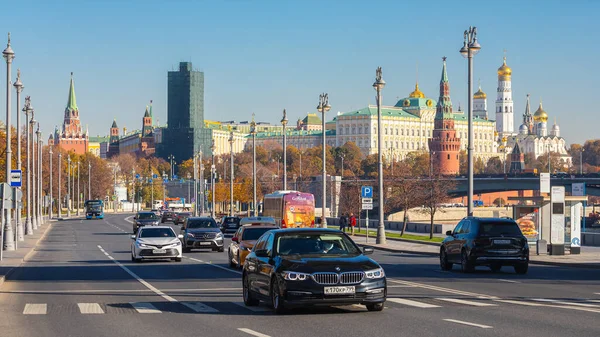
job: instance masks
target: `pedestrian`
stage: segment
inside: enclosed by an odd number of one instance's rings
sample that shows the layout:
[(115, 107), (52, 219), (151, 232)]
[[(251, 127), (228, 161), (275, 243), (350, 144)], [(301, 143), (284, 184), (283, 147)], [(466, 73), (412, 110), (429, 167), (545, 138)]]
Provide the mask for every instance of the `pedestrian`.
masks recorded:
[(339, 220), (340, 224), (339, 226), (339, 230), (345, 232), (348, 220), (345, 214), (342, 213)]
[(355, 231), (356, 223), (357, 225), (357, 220), (353, 213), (350, 213), (350, 219), (349, 223), (351, 228), (351, 235), (353, 236)]

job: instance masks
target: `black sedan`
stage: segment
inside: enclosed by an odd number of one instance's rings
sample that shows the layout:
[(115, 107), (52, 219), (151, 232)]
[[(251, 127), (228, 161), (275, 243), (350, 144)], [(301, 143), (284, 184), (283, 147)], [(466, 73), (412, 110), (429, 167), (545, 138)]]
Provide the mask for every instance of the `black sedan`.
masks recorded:
[(338, 230), (314, 228), (296, 228), (269, 231), (261, 236), (246, 259), (243, 268), (243, 298), (246, 306), (256, 306), (262, 300), (270, 304), (278, 315), (287, 309), (302, 306), (330, 306), (360, 304), (365, 305), (369, 311), (382, 311), (387, 294), (387, 289), (384, 271), (379, 264), (365, 255), (373, 252), (372, 248), (361, 249), (344, 233)]
[(133, 219), (133, 224), (132, 228), (134, 234), (137, 234), (138, 230), (140, 227), (153, 225), (155, 226), (159, 225), (159, 219), (157, 215), (155, 213), (147, 211), (141, 211), (136, 214)]

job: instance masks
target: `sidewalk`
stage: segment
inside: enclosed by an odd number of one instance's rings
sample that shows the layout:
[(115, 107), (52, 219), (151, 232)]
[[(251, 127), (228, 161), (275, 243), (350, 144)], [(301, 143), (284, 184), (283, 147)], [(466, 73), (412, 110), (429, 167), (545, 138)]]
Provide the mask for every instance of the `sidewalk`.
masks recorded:
[(18, 249), (13, 251), (3, 251), (3, 259), (0, 263), (0, 287), (1, 287), (7, 275), (11, 273), (13, 269), (22, 264), (34, 250), (40, 240), (44, 237), (55, 220), (51, 220), (51, 221), (41, 226), (31, 235), (25, 235), (25, 241), (18, 242)]
[[(567, 267), (589, 268), (600, 269), (600, 247), (583, 246), (581, 249), (581, 254), (571, 255), (535, 255), (535, 248), (533, 247), (531, 252), (530, 259), (530, 264), (549, 265)], [(375, 237), (369, 237), (367, 242), (367, 237), (355, 235), (351, 238), (359, 245), (390, 252), (427, 255), (432, 256), (439, 256), (439, 244), (427, 242), (419, 243), (402, 241), (394, 239), (388, 238), (385, 245), (377, 245)]]

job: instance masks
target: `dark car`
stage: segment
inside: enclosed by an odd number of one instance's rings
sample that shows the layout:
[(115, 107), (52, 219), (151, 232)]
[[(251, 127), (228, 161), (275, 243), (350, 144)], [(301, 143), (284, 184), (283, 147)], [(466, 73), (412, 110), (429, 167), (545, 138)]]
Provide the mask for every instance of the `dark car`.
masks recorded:
[(175, 222), (176, 215), (174, 212), (170, 211), (166, 211), (162, 213), (161, 219), (161, 223), (164, 223), (168, 221)]
[(526, 274), (528, 270), (529, 254), (529, 245), (519, 226), (514, 220), (506, 218), (488, 218), (468, 217), (461, 220), (453, 230), (446, 233), (447, 237), (442, 243), (440, 249), (440, 265), (442, 270), (451, 270), (454, 264), (460, 264), (463, 272), (472, 272), (476, 266), (487, 266), (494, 272), (499, 271), (503, 265), (513, 266), (517, 274)]
[(215, 220), (209, 217), (190, 217), (185, 220), (183, 225), (181, 228), (183, 236), (183, 251), (188, 252), (192, 249), (210, 249), (215, 251), (224, 252), (224, 246), (223, 235), (219, 229), (218, 225)]
[(222, 220), (220, 225), (222, 233), (235, 232), (239, 229), (240, 225), (241, 218), (233, 216), (226, 216), (222, 218)]
[(140, 227), (150, 225), (159, 225), (159, 218), (155, 213), (148, 211), (142, 211), (144, 212), (139, 212), (134, 216), (133, 221), (133, 233), (136, 234), (139, 228)]
[(282, 313), (288, 308), (299, 306), (329, 306), (358, 304), (365, 305), (369, 311), (382, 311), (387, 294), (385, 273), (379, 264), (365, 255), (373, 252), (372, 248), (361, 249), (344, 233), (338, 230), (314, 228), (295, 228), (268, 231), (259, 238), (244, 263), (242, 280), (244, 304), (248, 306), (256, 306), (262, 300), (270, 304), (276, 313)]
[(179, 212), (178, 214), (177, 212), (174, 222), (176, 224), (182, 224), (186, 221), (184, 220), (192, 216), (192, 213), (188, 212)]

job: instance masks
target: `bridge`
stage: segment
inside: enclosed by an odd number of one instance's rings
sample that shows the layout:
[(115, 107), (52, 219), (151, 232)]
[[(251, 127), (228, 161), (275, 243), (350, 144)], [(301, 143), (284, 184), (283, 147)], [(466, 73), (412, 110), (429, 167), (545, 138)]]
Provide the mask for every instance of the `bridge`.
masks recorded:
[[(492, 178), (474, 178), (474, 183), (473, 188), (474, 194), (508, 191), (531, 190), (539, 190), (540, 186), (540, 181), (539, 177), (494, 177)], [(587, 195), (600, 196), (600, 178), (582, 177), (551, 177), (551, 186), (564, 186), (566, 192), (571, 192), (571, 187), (573, 183), (585, 183), (586, 188), (585, 192)], [(461, 177), (450, 179), (457, 184), (450, 192), (451, 195), (457, 197), (467, 196), (468, 182), (467, 178)]]

